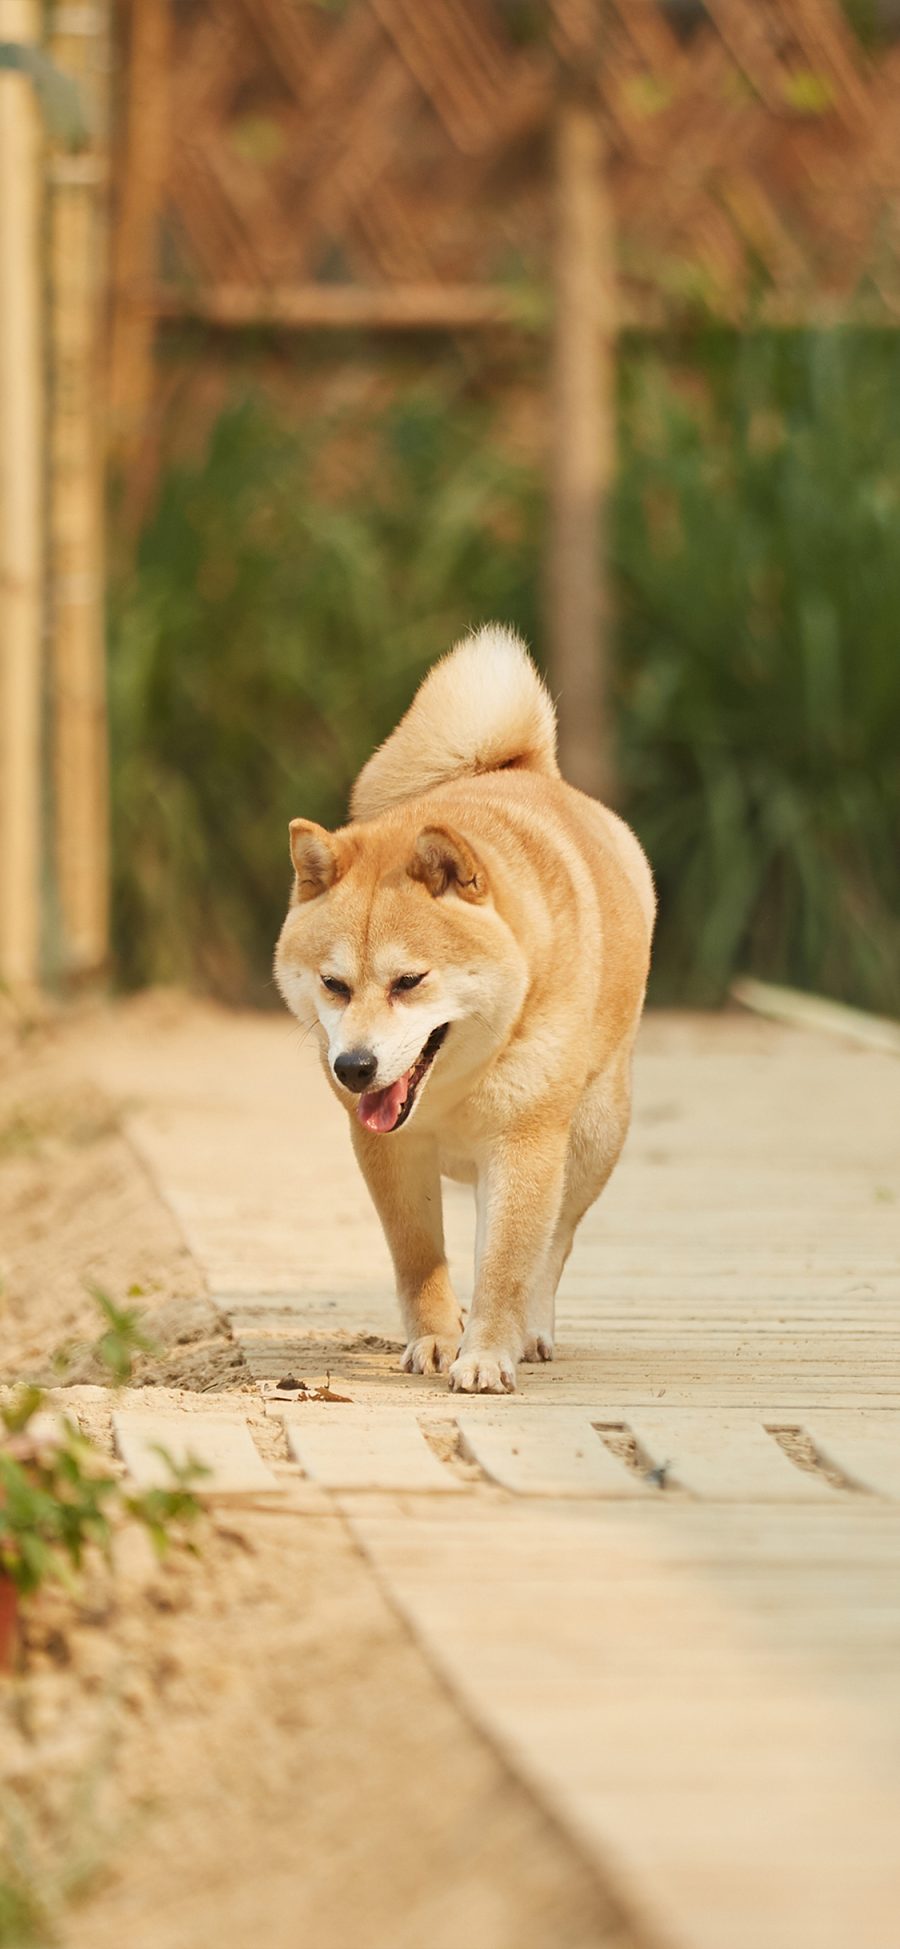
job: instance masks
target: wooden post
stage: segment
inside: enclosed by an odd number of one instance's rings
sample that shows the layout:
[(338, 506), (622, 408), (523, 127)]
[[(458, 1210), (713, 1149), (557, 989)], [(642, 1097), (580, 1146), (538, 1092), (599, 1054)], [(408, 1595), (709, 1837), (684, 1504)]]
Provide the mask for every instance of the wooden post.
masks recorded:
[(108, 944), (108, 790), (103, 553), (104, 314), (107, 165), (105, 149), (109, 35), (108, 0), (92, 0), (91, 6), (56, 4), (50, 15), (51, 53), (59, 68), (77, 82), (91, 129), (90, 144), (76, 154), (56, 152), (50, 164), (49, 286), (50, 409), (48, 466), (55, 878), (61, 934), (62, 973), (77, 977), (95, 973), (106, 963)]
[(579, 87), (570, 74), (563, 82), (554, 128), (555, 315), (552, 347), (550, 509), (547, 630), (552, 681), (558, 704), (561, 763), (566, 779), (594, 796), (614, 798), (613, 746), (609, 691), (609, 610), (605, 556), (606, 515), (615, 454), (615, 276), (613, 232), (603, 175), (603, 139), (596, 92), (588, 87), (593, 72), (589, 68)]
[(121, 192), (116, 215), (114, 255), (114, 299), (111, 352), (111, 444), (114, 457), (127, 468), (140, 439), (151, 394), (155, 324), (154, 296), (159, 266), (157, 228), (168, 157), (168, 87), (171, 35), (171, 0), (132, 0), (128, 12), (129, 29), (125, 113), (125, 135), (121, 171)]
[[(40, 241), (41, 128), (31, 82), (23, 72), (0, 70), (0, 862), (0, 977), (9, 988), (26, 994), (37, 987), (40, 967), (42, 538), (41, 533), (42, 414), (41, 409), (42, 364)], [(0, 0), (0, 41), (26, 45), (37, 41), (41, 27), (38, 0)]]

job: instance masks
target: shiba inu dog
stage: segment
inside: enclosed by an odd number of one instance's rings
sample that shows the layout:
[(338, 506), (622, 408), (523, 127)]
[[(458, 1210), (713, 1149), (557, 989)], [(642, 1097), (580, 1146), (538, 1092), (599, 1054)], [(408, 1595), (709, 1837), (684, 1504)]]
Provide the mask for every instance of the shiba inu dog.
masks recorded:
[[(348, 1112), (354, 1148), (390, 1246), (408, 1342), (401, 1366), (408, 1372), (448, 1371), (451, 1388), (465, 1392), (513, 1391), (517, 1362), (552, 1359), (556, 1289), (579, 1221), (609, 1179), (629, 1125), (631, 1056), (645, 992), (654, 916), (652, 875), (638, 841), (618, 816), (562, 781), (557, 764), (554, 707), (521, 641), (509, 630), (487, 625), (432, 667), (402, 722), (366, 765), (352, 790), (351, 823), (332, 833), (300, 817), (290, 824), (294, 888), (275, 957), (276, 980), (289, 1007), (303, 1024), (316, 1024), (327, 1079)], [(440, 1173), (475, 1183), (477, 1218), (475, 1297), (465, 1327), (448, 1276), (443, 1239)]]

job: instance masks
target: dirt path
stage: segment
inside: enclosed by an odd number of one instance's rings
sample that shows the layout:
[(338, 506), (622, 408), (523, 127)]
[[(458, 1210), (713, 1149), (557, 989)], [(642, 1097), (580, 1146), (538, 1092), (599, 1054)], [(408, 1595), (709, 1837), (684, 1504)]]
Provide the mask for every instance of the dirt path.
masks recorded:
[[(331, 1949), (454, 1949), (467, 1935), (483, 1949), (633, 1949), (637, 1939), (617, 1917), (599, 1876), (461, 1713), (385, 1597), (334, 1502), (300, 1482), (297, 1469), (281, 1509), (232, 1509), (211, 1521), (196, 1559), (175, 1558), (161, 1568), (129, 1537), (115, 1581), (95, 1577), (74, 1620), (67, 1601), (49, 1600), (32, 1620), (26, 1671), (0, 1687), (0, 1742), (7, 1869), (34, 1888), (73, 1949), (130, 1943), (137, 1949), (253, 1949), (263, 1933), (268, 1949), (309, 1941)], [(3, 1375), (53, 1374), (52, 1355), (75, 1342), (75, 1392), (63, 1394), (101, 1443), (109, 1443), (109, 1403), (87, 1348), (97, 1329), (86, 1281), (146, 1306), (161, 1353), (143, 1366), (147, 1402), (248, 1410), (259, 1446), (283, 1456), (283, 1437), (261, 1414), (243, 1356), (208, 1297), (204, 1278), (120, 1123), (129, 1088), (125, 1060), (115, 1096), (87, 1077), (84, 1050), (130, 1048), (136, 1060), (149, 1035), (183, 1033), (191, 1014), (165, 998), (21, 1039), (6, 1031), (0, 1087), (0, 1232), (3, 1286), (0, 1359)]]

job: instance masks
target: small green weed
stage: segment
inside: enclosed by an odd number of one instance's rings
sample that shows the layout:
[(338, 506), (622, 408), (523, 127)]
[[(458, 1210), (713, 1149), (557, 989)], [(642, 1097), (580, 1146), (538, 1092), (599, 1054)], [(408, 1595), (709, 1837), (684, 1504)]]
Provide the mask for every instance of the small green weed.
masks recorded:
[(39, 1146), (40, 1132), (32, 1118), (20, 1110), (13, 1110), (0, 1127), (0, 1158), (9, 1158), (34, 1155)]
[[(0, 1413), (0, 1672), (13, 1661), (17, 1615), (53, 1582), (77, 1595), (80, 1574), (91, 1552), (109, 1561), (116, 1531), (130, 1519), (143, 1527), (160, 1557), (174, 1544), (193, 1550), (191, 1529), (201, 1510), (192, 1488), (203, 1470), (194, 1465), (178, 1466), (166, 1455), (172, 1486), (132, 1492), (68, 1417), (45, 1415), (46, 1398), (40, 1389), (26, 1386)], [(15, 1797), (8, 1793), (0, 1806), (0, 1949), (44, 1949), (58, 1940), (57, 1917), (91, 1870), (90, 1861), (41, 1865), (47, 1846), (33, 1854)]]
[(64, 1932), (64, 1916), (69, 1906), (87, 1893), (100, 1875), (113, 1837), (99, 1803), (99, 1790), (108, 1772), (111, 1755), (108, 1737), (103, 1736), (60, 1794), (57, 1786), (54, 1810), (31, 1794), (9, 1787), (0, 1790), (0, 1949), (53, 1949)]
[[(108, 1559), (116, 1526), (129, 1517), (141, 1523), (160, 1554), (174, 1541), (188, 1543), (187, 1529), (201, 1512), (192, 1487), (205, 1470), (194, 1464), (182, 1467), (165, 1455), (172, 1486), (138, 1493), (130, 1491), (69, 1416), (44, 1412), (48, 1402), (41, 1388), (27, 1384), (0, 1412), (0, 1580), (13, 1587), (20, 1600), (32, 1597), (48, 1580), (74, 1587), (88, 1549), (95, 1548)], [(119, 1307), (101, 1287), (90, 1289), (106, 1326), (92, 1351), (116, 1387), (131, 1378), (135, 1353), (154, 1350), (136, 1307)]]
[[(101, 1380), (116, 1387), (126, 1384), (133, 1378), (137, 1356), (158, 1354), (158, 1344), (145, 1330), (143, 1310), (139, 1307), (118, 1305), (105, 1290), (92, 1281), (85, 1281), (85, 1288), (99, 1310), (104, 1326), (102, 1333), (93, 1341), (70, 1341), (60, 1344), (50, 1356), (49, 1367), (54, 1380), (70, 1385), (76, 1380)], [(128, 1298), (143, 1297), (143, 1288), (133, 1284), (128, 1290)]]
[[(152, 1353), (156, 1351), (156, 1343), (146, 1333), (142, 1325), (142, 1314), (138, 1307), (119, 1307), (104, 1290), (95, 1284), (90, 1284), (88, 1288), (106, 1322), (106, 1328), (95, 1344), (94, 1354), (116, 1384), (125, 1384), (132, 1376), (135, 1358), (138, 1353)], [(136, 1294), (142, 1290), (138, 1287), (131, 1287), (128, 1292)]]
[(178, 1467), (167, 1457), (173, 1487), (131, 1492), (68, 1416), (38, 1421), (47, 1404), (41, 1389), (26, 1386), (12, 1404), (0, 1410), (0, 1574), (13, 1585), (20, 1599), (31, 1598), (46, 1582), (57, 1581), (73, 1589), (87, 1553), (92, 1547), (109, 1559), (116, 1526), (129, 1516), (143, 1525), (157, 1550), (162, 1554), (173, 1540), (188, 1542), (186, 1528), (201, 1512), (191, 1486), (204, 1471), (196, 1466)]
[(13, 1864), (5, 1864), (0, 1871), (0, 1949), (42, 1949), (56, 1940), (52, 1920), (38, 1884), (31, 1881), (26, 1873), (17, 1871)]
[[(141, 1525), (160, 1558), (175, 1544), (192, 1551), (196, 1546), (191, 1532), (202, 1511), (194, 1491), (205, 1470), (196, 1463), (179, 1464), (161, 1449), (170, 1477), (168, 1485), (134, 1492), (69, 1417), (48, 1409), (48, 1398), (39, 1387), (25, 1386), (0, 1412), (0, 1671), (12, 1662), (18, 1616), (52, 1583), (77, 1596), (81, 1574), (92, 1554), (109, 1563), (117, 1530), (130, 1521)], [(33, 1835), (31, 1817), (11, 1791), (0, 1797), (0, 1949), (48, 1949), (59, 1940), (59, 1917), (96, 1870), (96, 1846), (71, 1847), (72, 1836), (84, 1826), (84, 1807), (56, 1843), (50, 1834)], [(91, 1290), (105, 1325), (94, 1352), (116, 1386), (129, 1379), (135, 1354), (153, 1349), (136, 1308), (118, 1306), (101, 1288)]]

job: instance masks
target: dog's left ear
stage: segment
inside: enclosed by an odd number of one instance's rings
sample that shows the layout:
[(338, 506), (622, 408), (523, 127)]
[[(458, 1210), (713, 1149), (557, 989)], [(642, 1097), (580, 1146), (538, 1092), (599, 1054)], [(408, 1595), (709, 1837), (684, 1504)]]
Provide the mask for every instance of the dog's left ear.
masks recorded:
[(423, 829), (418, 835), (408, 870), (409, 876), (425, 885), (433, 897), (439, 897), (451, 891), (469, 902), (480, 903), (488, 898), (488, 885), (484, 869), (466, 840), (450, 828), (433, 826)]

